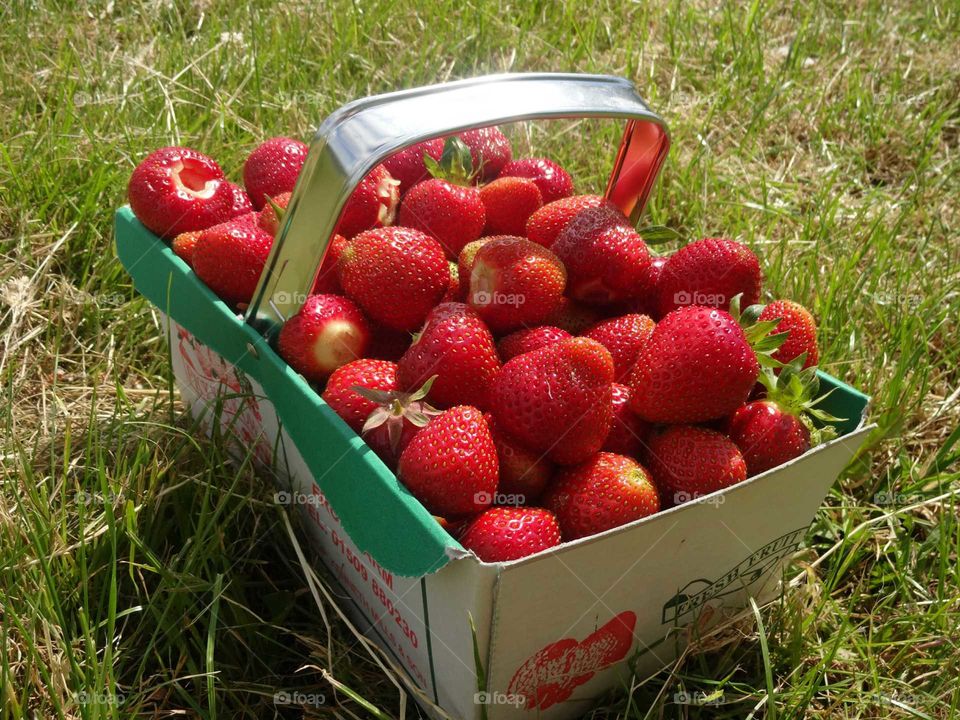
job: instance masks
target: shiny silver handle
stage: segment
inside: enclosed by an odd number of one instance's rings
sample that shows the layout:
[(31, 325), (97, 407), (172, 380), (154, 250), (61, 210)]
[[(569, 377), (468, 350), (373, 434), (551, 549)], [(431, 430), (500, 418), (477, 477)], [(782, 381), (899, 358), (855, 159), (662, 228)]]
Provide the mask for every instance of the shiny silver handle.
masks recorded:
[(663, 120), (649, 109), (628, 80), (610, 76), (570, 74), (527, 73), (495, 75), (370, 97), (347, 104), (328, 116), (316, 133), (267, 263), (247, 312), (246, 320), (269, 338), (285, 320), (299, 310), (313, 284), (344, 205), (362, 178), (391, 154), (425, 139), (496, 124), (527, 120), (588, 117), (599, 118), (622, 118), (627, 122), (605, 195), (635, 221), (640, 215), (669, 147), (669, 136)]

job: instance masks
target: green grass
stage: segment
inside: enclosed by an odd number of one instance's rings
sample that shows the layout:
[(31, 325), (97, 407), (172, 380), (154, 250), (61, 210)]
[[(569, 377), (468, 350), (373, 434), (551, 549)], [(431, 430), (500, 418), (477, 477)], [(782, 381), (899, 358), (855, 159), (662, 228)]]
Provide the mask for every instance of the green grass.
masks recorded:
[[(0, 510), (0, 718), (293, 717), (272, 700), (278, 691), (326, 695), (327, 705), (307, 713), (414, 714), (413, 704), (334, 610), (324, 577), (311, 593), (283, 514), (248, 467), (228, 463), (221, 443), (200, 438), (170, 390), (170, 370), (154, 312), (133, 290), (112, 249), (111, 218), (137, 160), (156, 146), (183, 142), (215, 156), (235, 179), (248, 149), (268, 135), (305, 136), (339, 104), (373, 93), (494, 71), (569, 70), (626, 75), (670, 124), (674, 145), (644, 222), (667, 224), (689, 237), (722, 233), (746, 241), (762, 256), (768, 297), (788, 296), (808, 305), (819, 318), (824, 369), (871, 394), (878, 432), (830, 494), (790, 572), (791, 587), (780, 602), (709, 638), (670, 669), (605, 697), (594, 717), (944, 718), (960, 716), (960, 595), (957, 444), (960, 292), (960, 104), (960, 11), (955, 5), (917, 2), (659, 3), (439, 2), (423, 6), (379, 0), (346, 3), (30, 2), (11, 0), (0, 7), (0, 242), (0, 380), (3, 396)], [(599, 189), (617, 132), (611, 125), (581, 124), (514, 129), (517, 148), (548, 153), (571, 167), (584, 190)], [(673, 702), (681, 690), (705, 702), (698, 707)]]

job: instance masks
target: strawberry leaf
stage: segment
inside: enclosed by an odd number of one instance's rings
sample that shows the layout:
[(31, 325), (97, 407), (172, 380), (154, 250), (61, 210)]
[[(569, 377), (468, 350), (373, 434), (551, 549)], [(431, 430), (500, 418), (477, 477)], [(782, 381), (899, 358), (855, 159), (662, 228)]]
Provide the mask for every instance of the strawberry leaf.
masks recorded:
[(679, 239), (681, 236), (679, 232), (666, 226), (660, 225), (650, 225), (642, 228), (637, 231), (647, 245), (652, 245), (662, 244)]

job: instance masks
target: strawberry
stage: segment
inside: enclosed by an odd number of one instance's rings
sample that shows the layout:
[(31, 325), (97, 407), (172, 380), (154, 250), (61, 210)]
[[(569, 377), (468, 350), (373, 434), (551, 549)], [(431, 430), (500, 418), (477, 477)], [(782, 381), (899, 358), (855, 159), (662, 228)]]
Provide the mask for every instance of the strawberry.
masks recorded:
[(681, 306), (692, 305), (727, 308), (735, 295), (743, 295), (742, 303), (744, 307), (757, 303), (760, 296), (761, 278), (759, 263), (753, 252), (743, 244), (725, 238), (705, 238), (689, 244), (677, 251), (668, 258), (662, 269), (657, 283), (656, 304), (658, 313), (662, 316)]
[[(802, 352), (785, 365), (775, 364), (763, 368), (758, 385), (762, 390), (763, 399), (753, 400), (736, 409), (726, 421), (724, 429), (743, 454), (749, 475), (755, 475), (782, 464), (802, 454), (812, 446), (837, 436), (833, 423), (840, 421), (817, 406), (827, 396), (817, 397), (820, 387), (816, 366), (805, 366)], [(776, 322), (778, 318), (774, 317), (767, 322)]]
[(531, 179), (516, 177), (501, 177), (480, 188), (479, 193), (486, 212), (486, 224), (484, 232), (489, 235), (503, 234), (512, 235), (524, 235), (527, 219), (542, 206), (543, 200), (537, 185)]
[(274, 237), (279, 229), (282, 216), (288, 205), (292, 194), (291, 192), (286, 192), (269, 199), (259, 212), (257, 221), (261, 228)]
[(214, 160), (194, 150), (180, 147), (166, 147), (157, 150), (146, 157), (133, 171), (127, 189), (131, 209), (145, 227), (158, 236), (171, 239), (182, 233), (205, 229), (226, 221), (246, 211), (239, 207), (234, 186), (224, 179), (223, 171)]
[(577, 335), (583, 332), (601, 320), (601, 316), (594, 309), (565, 297), (564, 297), (550, 315), (545, 319), (544, 323), (560, 328), (573, 335)]
[(647, 470), (631, 458), (607, 452), (600, 452), (580, 464), (563, 470), (559, 473), (544, 500), (544, 505), (556, 515), (564, 541), (573, 540), (609, 530), (656, 513), (661, 508), (657, 491)]
[(471, 185), (473, 170), (468, 149), (454, 137), (447, 141), (439, 163), (428, 158), (425, 164), (433, 177), (415, 185), (406, 193), (400, 209), (399, 224), (420, 230), (437, 239), (451, 257), (456, 258), (465, 245), (475, 240), (480, 236), (486, 221), (486, 213), (479, 191)]
[(615, 378), (619, 381), (626, 381), (640, 352), (648, 342), (656, 325), (648, 316), (640, 314), (629, 314), (598, 322), (581, 335), (590, 338), (602, 344), (611, 353), (615, 368)]
[(278, 352), (292, 367), (310, 381), (319, 382), (324, 380), (336, 369), (365, 355), (370, 342), (370, 329), (366, 319), (358, 307), (346, 297), (335, 295), (323, 294), (310, 296), (298, 312), (283, 324), (277, 342)]
[(449, 260), (450, 279), (447, 291), (440, 302), (457, 302), (461, 300), (463, 292), (460, 286), (460, 277), (458, 264)]
[(632, 410), (646, 421), (657, 423), (693, 423), (723, 418), (746, 401), (759, 375), (760, 365), (747, 336), (733, 317), (725, 311), (706, 307), (686, 306), (669, 313), (657, 325), (638, 357), (628, 383), (632, 391)]
[(499, 463), (499, 473), (498, 496), (512, 496), (517, 500), (517, 504), (528, 504), (536, 500), (547, 485), (554, 472), (554, 466), (547, 458), (524, 447), (500, 428), (490, 414), (485, 415), (497, 452)]
[(467, 301), (497, 334), (521, 327), (538, 324), (554, 310), (562, 297), (566, 279), (564, 266), (550, 250), (522, 238), (510, 236), (495, 238), (484, 244), (476, 252), (470, 273)]
[(457, 136), (470, 150), (473, 166), (478, 169), (482, 180), (488, 181), (498, 177), (503, 168), (512, 158), (512, 152), (510, 142), (498, 127), (492, 126), (461, 132)]
[(393, 224), (399, 199), (398, 183), (382, 164), (377, 166), (366, 175), (354, 190), (342, 209), (336, 232), (349, 239), (364, 231)]
[(461, 536), (460, 541), (464, 548), (473, 552), (483, 563), (505, 562), (526, 557), (558, 545), (560, 541), (560, 530), (556, 519), (552, 513), (542, 508), (527, 508), (496, 507), (486, 510), (471, 522)]
[(245, 161), (243, 169), (244, 185), (254, 207), (259, 210), (266, 204), (267, 199), (292, 191), (308, 153), (308, 146), (297, 140), (285, 137), (276, 137), (267, 140), (254, 149)]
[(547, 204), (559, 199), (571, 196), (573, 192), (573, 181), (569, 174), (558, 164), (546, 158), (521, 158), (507, 163), (501, 171), (499, 177), (521, 177), (528, 178), (534, 181), (541, 193), (543, 202)]
[(502, 338), (497, 345), (498, 352), (503, 363), (519, 355), (529, 352), (570, 337), (570, 333), (554, 326), (536, 326), (538, 327), (520, 329)]
[(602, 345), (586, 338), (570, 338), (513, 358), (503, 366), (493, 386), (492, 401), (493, 414), (499, 426), (530, 449), (547, 454), (551, 460), (560, 464), (574, 464), (585, 460), (603, 445), (612, 423), (612, 401), (613, 363), (609, 353)]
[(678, 505), (746, 480), (746, 465), (739, 449), (729, 438), (719, 432), (701, 427), (682, 425), (675, 425), (652, 434), (648, 440), (647, 465), (661, 494), (661, 500), (665, 506)]
[(174, 252), (190, 266), (192, 267), (192, 256), (200, 236), (205, 231), (199, 230), (181, 233), (174, 238), (171, 243), (171, 247)]
[(753, 476), (780, 465), (801, 455), (809, 449), (811, 440), (810, 431), (798, 417), (775, 402), (767, 400), (761, 400), (748, 403), (736, 409), (727, 421), (726, 430), (730, 438), (740, 449), (746, 464), (748, 475)]
[(418, 183), (427, 179), (430, 175), (424, 160), (426, 155), (436, 161), (440, 161), (444, 146), (444, 138), (433, 138), (421, 142), (395, 153), (382, 162), (391, 175), (399, 182), (399, 191), (401, 195)]
[(500, 369), (500, 363), (490, 331), (477, 314), (463, 303), (453, 302), (437, 305), (428, 315), (423, 329), (399, 361), (398, 379), (401, 389), (410, 390), (421, 385), (431, 376), (437, 376), (429, 395), (430, 402), (439, 407), (470, 404), (485, 409), (489, 406), (490, 387)]
[(234, 306), (249, 303), (255, 290), (273, 243), (273, 237), (265, 232), (246, 215), (205, 230), (197, 240), (192, 256), (192, 266), (198, 277), (225, 302)]
[(314, 284), (311, 294), (343, 294), (343, 290), (339, 281), (337, 264), (341, 255), (349, 242), (342, 236), (336, 233), (330, 241)]
[(589, 304), (608, 304), (643, 298), (649, 290), (643, 284), (651, 258), (646, 245), (640, 235), (629, 225), (629, 221), (617, 210), (603, 206), (582, 210), (565, 228), (550, 247), (568, 269), (568, 296)]
[(447, 517), (455, 517), (479, 512), (489, 505), (497, 488), (498, 464), (496, 450), (486, 422), (480, 410), (470, 406), (456, 406), (440, 414), (414, 436), (399, 458), (398, 477), (412, 494), (432, 513)]
[(613, 409), (613, 420), (610, 431), (602, 448), (603, 451), (609, 452), (636, 458), (640, 456), (647, 436), (650, 430), (650, 425), (632, 412), (630, 405), (630, 398), (631, 392), (628, 386), (615, 383), (613, 387), (612, 405)]
[(817, 330), (815, 320), (808, 310), (799, 304), (789, 300), (778, 300), (765, 306), (759, 316), (759, 320), (764, 321), (779, 319), (779, 323), (774, 329), (773, 333), (788, 333), (786, 340), (773, 355), (774, 359), (786, 365), (803, 353), (807, 353), (803, 366), (805, 368), (817, 365), (819, 361), (819, 350), (816, 335)]
[(396, 330), (413, 331), (421, 326), (431, 308), (439, 302), (449, 287), (449, 266), (442, 248), (437, 241), (425, 234), (410, 228), (395, 227), (369, 230), (353, 238), (342, 251), (337, 266), (341, 284), (347, 295), (358, 303), (368, 316), (376, 322)]
[(546, 247), (550, 247), (564, 229), (582, 210), (604, 206), (615, 210), (614, 205), (599, 195), (579, 195), (548, 202), (535, 212), (528, 218), (525, 230), (527, 238)]
[(357, 392), (356, 387), (389, 392), (399, 391), (397, 380), (397, 366), (394, 362), (366, 358), (362, 358), (348, 363), (337, 368), (330, 376), (322, 395), (323, 400), (356, 432), (360, 433), (369, 416), (380, 406), (376, 401)]

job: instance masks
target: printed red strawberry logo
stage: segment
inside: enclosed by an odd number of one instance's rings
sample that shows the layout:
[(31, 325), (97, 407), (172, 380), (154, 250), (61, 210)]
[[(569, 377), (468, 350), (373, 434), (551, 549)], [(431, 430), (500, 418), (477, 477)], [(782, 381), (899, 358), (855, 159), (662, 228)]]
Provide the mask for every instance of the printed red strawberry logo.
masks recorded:
[(507, 693), (526, 697), (525, 710), (545, 710), (568, 699), (577, 687), (586, 683), (598, 672), (623, 659), (631, 649), (636, 621), (636, 613), (625, 610), (580, 642), (572, 638), (565, 638), (544, 647), (521, 665), (512, 678)]

